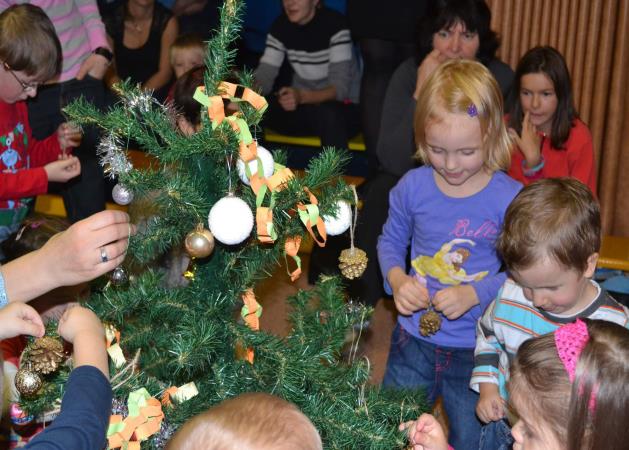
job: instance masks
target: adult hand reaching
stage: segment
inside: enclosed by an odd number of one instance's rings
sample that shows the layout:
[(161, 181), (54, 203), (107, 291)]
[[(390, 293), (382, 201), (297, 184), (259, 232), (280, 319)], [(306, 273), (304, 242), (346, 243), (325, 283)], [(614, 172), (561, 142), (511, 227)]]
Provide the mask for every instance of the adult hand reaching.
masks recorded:
[(17, 301), (26, 302), (56, 287), (74, 285), (91, 280), (112, 270), (123, 262), (127, 249), (129, 236), (135, 234), (136, 228), (129, 221), (129, 216), (125, 212), (113, 210), (102, 211), (74, 224), (66, 230), (52, 237), (42, 248), (3, 265), (1, 269), (5, 280), (6, 293), (10, 302)]

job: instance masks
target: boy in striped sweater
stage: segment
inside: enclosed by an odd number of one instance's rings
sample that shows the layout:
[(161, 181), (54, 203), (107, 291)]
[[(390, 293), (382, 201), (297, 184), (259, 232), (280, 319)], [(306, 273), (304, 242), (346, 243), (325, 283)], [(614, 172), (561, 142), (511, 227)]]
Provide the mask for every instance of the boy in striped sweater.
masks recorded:
[(270, 98), (266, 122), (271, 128), (282, 133), (296, 135), (316, 135), (321, 138), (322, 146), (348, 147), (348, 139), (358, 131), (358, 108), (359, 75), (349, 30), (342, 15), (332, 10), (320, 6), (320, 0), (283, 0), (284, 13), (273, 24), (267, 38), (265, 51), (254, 73), (254, 77), (263, 95), (267, 96), (273, 92), (273, 87), (283, 62), (286, 56), (294, 73), (291, 86), (282, 86), (275, 94), (276, 98)]
[(480, 448), (495, 449), (510, 448), (511, 435), (505, 421), (506, 382), (509, 378), (509, 366), (521, 344), (531, 338), (552, 332), (560, 326), (580, 318), (586, 318), (610, 321), (628, 327), (629, 310), (615, 301), (592, 279), (599, 255), (601, 223), (599, 206), (587, 186), (574, 179), (556, 178), (541, 180), (526, 187), (517, 195), (507, 210), (503, 228), (496, 245), (510, 276), (495, 299), (478, 322), (475, 364), (470, 384), (471, 388), (481, 393), (476, 410), (480, 419), (487, 424), (482, 430)]

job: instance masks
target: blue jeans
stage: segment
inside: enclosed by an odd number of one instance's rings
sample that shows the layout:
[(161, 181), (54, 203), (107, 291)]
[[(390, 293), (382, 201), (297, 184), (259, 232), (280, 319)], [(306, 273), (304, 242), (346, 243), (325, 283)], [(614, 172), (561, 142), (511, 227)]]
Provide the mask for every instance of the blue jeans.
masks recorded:
[(384, 387), (424, 388), (429, 402), (433, 404), (439, 396), (443, 396), (443, 404), (449, 420), (450, 427), (449, 442), (457, 450), (478, 450), (481, 424), (476, 416), (475, 409), (479, 396), (468, 387), (474, 365), (474, 349), (442, 347), (421, 340), (406, 332), (398, 323), (393, 333), (386, 370), (383, 382)]
[(479, 446), (479, 450), (510, 450), (514, 442), (509, 425), (505, 419), (488, 423), (482, 427)]

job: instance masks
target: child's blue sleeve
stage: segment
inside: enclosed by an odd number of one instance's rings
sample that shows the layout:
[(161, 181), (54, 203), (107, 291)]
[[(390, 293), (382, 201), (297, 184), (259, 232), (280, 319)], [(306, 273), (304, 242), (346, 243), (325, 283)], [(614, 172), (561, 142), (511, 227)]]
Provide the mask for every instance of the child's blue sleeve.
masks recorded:
[(391, 191), (389, 196), (390, 200), (390, 205), (388, 213), (388, 217), (377, 243), (378, 258), (384, 280), (384, 289), (388, 294), (392, 294), (392, 290), (387, 280), (388, 272), (395, 267), (400, 267), (406, 271), (406, 256), (411, 239), (413, 230), (413, 219), (408, 207), (408, 188), (409, 178), (407, 177), (401, 180)]
[(80, 366), (72, 371), (68, 380), (59, 416), (53, 421), (52, 425), (39, 434), (23, 448), (34, 450), (88, 450), (106, 448), (106, 433), (111, 413), (112, 395), (111, 385), (101, 371), (92, 366)]

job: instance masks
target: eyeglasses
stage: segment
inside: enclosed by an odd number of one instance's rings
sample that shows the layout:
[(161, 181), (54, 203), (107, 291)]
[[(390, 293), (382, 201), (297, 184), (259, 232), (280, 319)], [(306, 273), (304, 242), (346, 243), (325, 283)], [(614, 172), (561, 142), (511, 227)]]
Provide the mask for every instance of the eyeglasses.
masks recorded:
[(5, 61), (3, 65), (6, 71), (8, 71), (15, 79), (18, 82), (22, 88), (24, 92), (26, 92), (30, 90), (34, 90), (33, 91), (37, 89), (39, 83), (27, 83), (20, 79)]

